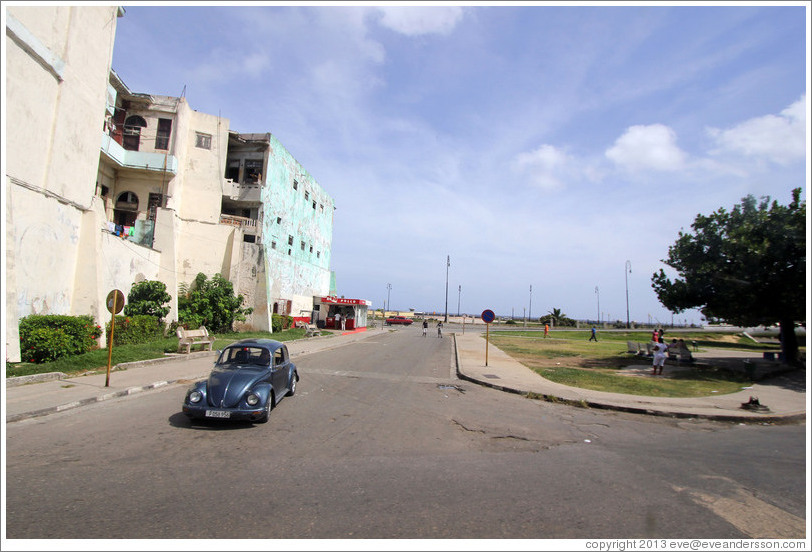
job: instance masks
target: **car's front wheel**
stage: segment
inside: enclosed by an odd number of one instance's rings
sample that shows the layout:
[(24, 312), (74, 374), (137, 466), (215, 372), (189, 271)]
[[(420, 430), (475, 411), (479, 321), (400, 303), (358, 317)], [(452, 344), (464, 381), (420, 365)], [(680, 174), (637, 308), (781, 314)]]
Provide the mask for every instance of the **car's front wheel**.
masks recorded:
[(268, 422), (270, 417), (271, 411), (273, 407), (273, 395), (271, 394), (268, 399), (264, 415), (257, 421), (260, 423), (264, 423)]

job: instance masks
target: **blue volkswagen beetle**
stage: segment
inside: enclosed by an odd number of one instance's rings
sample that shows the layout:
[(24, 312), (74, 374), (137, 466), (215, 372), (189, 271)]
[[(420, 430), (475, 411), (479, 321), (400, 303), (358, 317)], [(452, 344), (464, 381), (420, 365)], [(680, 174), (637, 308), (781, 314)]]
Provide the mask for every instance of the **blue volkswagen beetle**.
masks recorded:
[(267, 339), (246, 339), (231, 344), (221, 351), (208, 379), (194, 384), (187, 392), (183, 405), (183, 411), (189, 418), (243, 420), (263, 423), (268, 421), (271, 410), (285, 396), (294, 396), (299, 376), (295, 365), (291, 360), (286, 346), (278, 341)]

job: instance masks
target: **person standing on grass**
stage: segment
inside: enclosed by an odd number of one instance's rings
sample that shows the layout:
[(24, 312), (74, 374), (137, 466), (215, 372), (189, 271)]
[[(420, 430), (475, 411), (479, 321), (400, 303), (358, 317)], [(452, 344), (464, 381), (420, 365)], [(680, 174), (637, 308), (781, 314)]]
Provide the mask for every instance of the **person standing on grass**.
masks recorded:
[(589, 341), (598, 341), (596, 337), (596, 327), (594, 326), (592, 326), (591, 331), (591, 335), (589, 339)]
[(654, 351), (652, 369), (652, 375), (662, 375), (668, 348), (668, 345), (661, 339), (657, 342), (656, 342), (653, 349)]
[(428, 323), (427, 319), (424, 318), (423, 320), (422, 327), (422, 334), (425, 338), (427, 334), (428, 324)]

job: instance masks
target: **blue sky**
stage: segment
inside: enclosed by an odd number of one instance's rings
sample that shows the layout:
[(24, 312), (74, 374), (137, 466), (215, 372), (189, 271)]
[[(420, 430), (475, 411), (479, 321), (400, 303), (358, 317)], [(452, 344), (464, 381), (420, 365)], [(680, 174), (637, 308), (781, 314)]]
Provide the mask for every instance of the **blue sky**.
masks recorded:
[(681, 229), (688, 230), (696, 215), (732, 207), (748, 194), (789, 203), (792, 188), (808, 186), (808, 2), (759, 6), (728, 3), (717, 5), (616, 4), (487, 6), (446, 3), (288, 5), (249, 3), (241, 6), (133, 4), (119, 20), (112, 66), (133, 91), (176, 96), (183, 90), (192, 109), (225, 117), (236, 132), (272, 132), (336, 201), (332, 261), (340, 296), (369, 299), (378, 308), (389, 298), (391, 308), (444, 312), (448, 269), (448, 311), (479, 315), (486, 308), (502, 314), (541, 316), (556, 307), (573, 318), (625, 320), (627, 279), (630, 317), (639, 322), (701, 322), (697, 311), (673, 315), (660, 305), (651, 287), (651, 274), (666, 266), (662, 262)]

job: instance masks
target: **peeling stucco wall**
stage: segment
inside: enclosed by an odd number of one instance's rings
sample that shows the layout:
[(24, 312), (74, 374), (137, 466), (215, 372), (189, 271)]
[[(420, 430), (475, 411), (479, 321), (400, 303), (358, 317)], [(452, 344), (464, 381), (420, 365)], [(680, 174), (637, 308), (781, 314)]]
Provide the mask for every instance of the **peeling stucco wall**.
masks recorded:
[(280, 299), (293, 301), (291, 313), (297, 316), (301, 310), (312, 309), (312, 295), (328, 295), (330, 283), (330, 266), (334, 201), (317, 182), (293, 157), (275, 137), (271, 136), (266, 183), (261, 192), (263, 215), (262, 237), (265, 253), (267, 293), (270, 302)]

